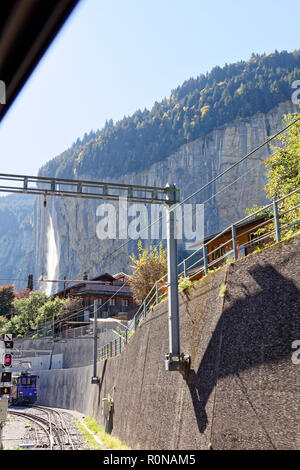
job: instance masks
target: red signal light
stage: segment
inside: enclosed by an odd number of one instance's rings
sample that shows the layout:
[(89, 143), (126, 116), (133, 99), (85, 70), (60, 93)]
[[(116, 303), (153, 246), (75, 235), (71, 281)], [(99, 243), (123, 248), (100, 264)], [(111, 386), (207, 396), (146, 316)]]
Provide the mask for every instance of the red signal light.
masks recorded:
[(10, 353), (6, 353), (4, 356), (4, 367), (11, 367), (12, 365), (12, 354)]

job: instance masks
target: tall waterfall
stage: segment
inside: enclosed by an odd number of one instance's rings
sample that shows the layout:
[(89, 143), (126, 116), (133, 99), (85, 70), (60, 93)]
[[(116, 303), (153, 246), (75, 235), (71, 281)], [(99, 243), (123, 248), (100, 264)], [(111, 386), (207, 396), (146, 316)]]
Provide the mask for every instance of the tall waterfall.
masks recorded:
[[(52, 208), (50, 213), (49, 211), (49, 223), (47, 231), (47, 258), (46, 265), (47, 279), (51, 280), (55, 279), (58, 273), (59, 258), (59, 254), (55, 234), (53, 222), (55, 211), (54, 199), (52, 202)], [(53, 290), (54, 286), (52, 283), (47, 283), (45, 291), (48, 296), (52, 295)]]

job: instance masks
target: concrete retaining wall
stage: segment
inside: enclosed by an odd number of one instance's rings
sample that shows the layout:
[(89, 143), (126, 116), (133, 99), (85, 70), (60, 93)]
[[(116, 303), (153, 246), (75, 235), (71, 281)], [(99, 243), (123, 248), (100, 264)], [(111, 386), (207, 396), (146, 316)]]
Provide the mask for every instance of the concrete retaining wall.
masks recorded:
[[(50, 355), (42, 356), (23, 357), (20, 359), (15, 359), (13, 362), (13, 367), (9, 370), (13, 371), (11, 372), (28, 370), (28, 364), (24, 361), (27, 361), (31, 363), (30, 371), (49, 370), (50, 366), (50, 361), (51, 359), (51, 369), (61, 369), (63, 362), (63, 354), (57, 354), (50, 357)], [(22, 364), (18, 363), (20, 361), (24, 362)]]
[[(91, 385), (92, 366), (40, 372), (41, 382), (40, 403), (77, 410), (94, 417), (103, 424), (101, 413), (101, 399), (109, 393), (114, 399), (113, 433), (135, 449), (207, 449), (209, 442), (216, 449), (295, 449), (300, 447), (299, 430), (299, 391), (298, 386), (299, 366), (292, 362), (292, 342), (300, 339), (299, 316), (300, 283), (299, 236), (287, 243), (282, 243), (262, 252), (239, 261), (208, 276), (180, 296), (181, 350), (192, 357), (192, 370), (187, 384), (177, 372), (165, 372), (164, 356), (168, 351), (168, 323), (166, 302), (157, 306), (140, 326), (124, 352), (119, 357), (98, 364), (99, 385)], [(223, 282), (227, 285), (225, 298), (220, 297), (220, 287)]]

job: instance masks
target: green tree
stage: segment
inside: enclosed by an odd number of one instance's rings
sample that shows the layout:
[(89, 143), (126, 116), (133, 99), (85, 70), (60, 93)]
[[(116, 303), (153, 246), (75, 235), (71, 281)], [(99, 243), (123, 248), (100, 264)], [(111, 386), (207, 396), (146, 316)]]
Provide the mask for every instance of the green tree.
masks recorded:
[(38, 326), (42, 327), (46, 324), (62, 316), (65, 311), (68, 307), (69, 303), (68, 299), (65, 300), (57, 298), (49, 298), (46, 294), (36, 291), (32, 291), (28, 297), (15, 300), (14, 305), (15, 313), (9, 321), (3, 322), (0, 323), (0, 334), (11, 333), (15, 336), (21, 336), (32, 331), (36, 330)]
[(38, 318), (39, 322), (45, 322), (54, 320), (61, 317), (63, 314), (66, 308), (69, 303), (69, 299), (61, 299), (58, 297), (53, 298), (55, 299), (49, 298), (38, 310)]
[(28, 298), (16, 299), (14, 303), (15, 313), (12, 323), (17, 331), (12, 331), (12, 333), (22, 335), (29, 331), (36, 329), (37, 325), (41, 320), (42, 316), (39, 312), (39, 309), (48, 301), (48, 296), (44, 293), (36, 291), (32, 291)]
[[(298, 121), (285, 132), (278, 137), (279, 141), (279, 145), (272, 145), (272, 156), (264, 162), (267, 169), (266, 175), (268, 180), (265, 189), (268, 199), (272, 202), (275, 198), (279, 199), (290, 193), (300, 187), (300, 121)], [(288, 233), (297, 231), (300, 225), (294, 223), (300, 219), (300, 208), (296, 206), (300, 205), (300, 192), (296, 192), (288, 198), (278, 203), (279, 214), (289, 211), (280, 218), (280, 223), (282, 227), (287, 226)], [(284, 116), (284, 123), (288, 125), (300, 118), (300, 113), (295, 113)], [(247, 212), (252, 213), (260, 208), (256, 206)], [(266, 228), (269, 230), (270, 226)]]

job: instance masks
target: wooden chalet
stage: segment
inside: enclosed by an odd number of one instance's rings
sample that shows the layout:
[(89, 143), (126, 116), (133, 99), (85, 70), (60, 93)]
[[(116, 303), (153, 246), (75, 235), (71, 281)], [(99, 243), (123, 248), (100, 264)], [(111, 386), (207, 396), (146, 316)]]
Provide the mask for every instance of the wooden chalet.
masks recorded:
[(80, 326), (89, 325), (94, 316), (94, 301), (98, 299), (98, 318), (103, 319), (114, 317), (114, 318), (125, 322), (131, 319), (137, 311), (137, 306), (133, 299), (133, 295), (129, 286), (126, 282), (127, 280), (127, 275), (123, 273), (119, 273), (113, 276), (108, 273), (103, 274), (89, 280), (85, 272), (83, 282), (67, 287), (55, 294), (60, 298), (66, 298), (81, 299), (83, 305), (74, 319), (64, 322), (63, 327), (72, 328)]
[[(265, 215), (256, 217), (236, 225), (236, 233), (238, 257), (241, 258), (246, 256), (253, 252), (258, 246), (262, 246), (270, 239), (258, 240), (257, 230), (260, 228), (265, 226), (268, 219)], [(230, 228), (224, 233), (220, 232), (220, 237), (218, 234), (214, 234), (204, 239), (204, 243), (206, 244), (208, 256), (208, 265), (212, 264), (211, 268), (217, 268), (226, 262), (226, 260), (233, 258), (233, 253), (232, 232)], [(203, 276), (203, 272), (199, 273), (200, 265), (191, 269), (187, 269), (188, 276), (193, 280), (199, 279)], [(201, 250), (199, 253), (199, 257), (203, 256)], [(190, 264), (196, 261), (193, 258)]]

